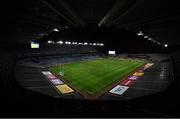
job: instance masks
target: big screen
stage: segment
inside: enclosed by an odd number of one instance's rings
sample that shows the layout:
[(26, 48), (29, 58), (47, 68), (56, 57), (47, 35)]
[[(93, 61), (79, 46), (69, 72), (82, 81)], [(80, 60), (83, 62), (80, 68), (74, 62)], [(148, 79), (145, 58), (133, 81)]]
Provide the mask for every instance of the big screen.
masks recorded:
[(108, 54), (113, 55), (117, 54), (116, 53), (115, 51), (108, 51)]
[(39, 48), (39, 44), (38, 43), (34, 43), (32, 42), (31, 44), (31, 48)]

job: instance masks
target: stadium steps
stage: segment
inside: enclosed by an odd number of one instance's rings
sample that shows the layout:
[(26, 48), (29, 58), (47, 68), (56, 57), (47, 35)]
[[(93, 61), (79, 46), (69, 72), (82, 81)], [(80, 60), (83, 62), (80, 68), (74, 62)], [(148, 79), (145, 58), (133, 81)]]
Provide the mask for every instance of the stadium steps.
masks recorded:
[(34, 91), (50, 96), (57, 97), (59, 94), (55, 89), (49, 82), (41, 73), (41, 69), (42, 71), (43, 69), (35, 67), (31, 67), (23, 66), (18, 65), (16, 68), (16, 79), (22, 87), (29, 90)]
[[(178, 92), (180, 89), (180, 81), (179, 83), (180, 74), (179, 70), (176, 69), (180, 69), (180, 53), (177, 54), (173, 54), (172, 57), (172, 64), (167, 63), (163, 65), (165, 69), (166, 74), (165, 77), (169, 77), (170, 74), (172, 74), (172, 79), (170, 79), (171, 84), (164, 90), (160, 92), (151, 95), (147, 95), (143, 97), (136, 98), (130, 101), (129, 100), (129, 105), (135, 109), (137, 111), (139, 110), (143, 112), (146, 112), (153, 115), (154, 113), (155, 117), (178, 117), (180, 113), (179, 109), (180, 103), (179, 104), (180, 97)], [(171, 69), (171, 64), (174, 67), (172, 68)], [(157, 67), (156, 70), (158, 69)], [(168, 70), (169, 69), (171, 70)]]

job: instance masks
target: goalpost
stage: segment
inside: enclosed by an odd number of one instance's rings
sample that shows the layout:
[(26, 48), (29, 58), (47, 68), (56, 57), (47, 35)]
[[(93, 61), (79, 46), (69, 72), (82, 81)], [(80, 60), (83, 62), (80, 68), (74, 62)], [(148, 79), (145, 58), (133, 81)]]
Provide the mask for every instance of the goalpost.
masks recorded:
[(60, 70), (59, 74), (62, 76), (64, 76), (64, 64), (60, 64)]

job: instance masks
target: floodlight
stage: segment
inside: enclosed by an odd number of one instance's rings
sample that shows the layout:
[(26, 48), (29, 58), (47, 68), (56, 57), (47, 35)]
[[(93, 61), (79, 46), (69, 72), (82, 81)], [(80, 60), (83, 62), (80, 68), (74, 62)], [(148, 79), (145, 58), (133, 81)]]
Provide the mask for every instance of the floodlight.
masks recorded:
[(70, 45), (72, 43), (68, 41), (67, 41), (64, 43)]
[(84, 45), (88, 45), (87, 41), (86, 43), (85, 41)]
[(141, 30), (137, 35), (140, 36), (140, 35), (144, 35)]
[(154, 40), (152, 40), (152, 42), (157, 42)]
[(143, 37), (145, 38), (150, 38), (147, 36), (147, 35)]
[(157, 42), (158, 45), (162, 44), (158, 42)]
[(78, 43), (78, 45), (83, 45), (83, 43)]
[(63, 44), (63, 41), (59, 41), (56, 43), (60, 44)]
[(60, 31), (56, 28), (54, 28), (53, 31), (57, 32)]
[(164, 44), (164, 47), (168, 47), (168, 44)]
[(51, 41), (48, 41), (48, 43), (51, 43)]
[(104, 46), (103, 42), (102, 44), (101, 42), (100, 46)]
[(152, 38), (148, 38), (149, 42), (150, 41), (154, 40)]
[(96, 46), (96, 43), (93, 43), (94, 46)]
[(48, 42), (49, 44), (54, 43), (54, 41), (50, 41), (50, 39)]
[(100, 46), (100, 43), (97, 43), (98, 46)]

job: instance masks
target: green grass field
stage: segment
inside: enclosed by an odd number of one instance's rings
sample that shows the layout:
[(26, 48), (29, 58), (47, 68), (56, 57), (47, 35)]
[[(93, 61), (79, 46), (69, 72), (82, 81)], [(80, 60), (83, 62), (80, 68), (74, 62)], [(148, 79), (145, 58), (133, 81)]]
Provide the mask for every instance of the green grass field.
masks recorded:
[[(130, 73), (136, 69), (142, 66), (145, 62), (142, 61), (124, 60), (108, 58), (103, 58), (99, 59), (86, 61), (80, 61), (68, 64), (64, 64), (64, 80), (67, 81), (70, 86), (73, 87), (81, 92), (86, 94), (90, 96), (96, 95), (97, 94), (105, 89), (109, 86), (120, 81), (121, 80)], [(60, 70), (60, 66), (51, 66), (49, 70), (53, 73), (57, 75), (58, 75)]]

